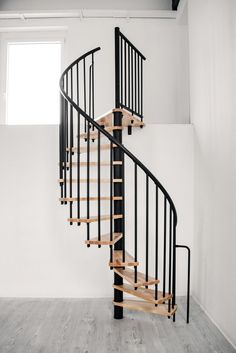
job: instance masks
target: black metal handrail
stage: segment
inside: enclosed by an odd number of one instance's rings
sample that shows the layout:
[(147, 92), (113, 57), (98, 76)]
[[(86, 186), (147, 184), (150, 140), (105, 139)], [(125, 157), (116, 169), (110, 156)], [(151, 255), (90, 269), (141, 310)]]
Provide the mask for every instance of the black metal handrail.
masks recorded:
[[(61, 201), (64, 205), (69, 201), (70, 209), (70, 224), (76, 223), (80, 225), (81, 219), (81, 199), (87, 202), (86, 207), (86, 219), (90, 219), (91, 215), (90, 208), (90, 202), (91, 196), (90, 183), (95, 181), (91, 178), (90, 167), (91, 163), (90, 152), (95, 145), (97, 149), (97, 200), (98, 240), (101, 239), (101, 190), (102, 179), (100, 171), (101, 163), (101, 136), (105, 136), (109, 140), (110, 158), (110, 175), (109, 179), (110, 185), (110, 240), (113, 240), (113, 218), (122, 216), (117, 213), (117, 209), (121, 210), (123, 217), (123, 237), (122, 241), (123, 261), (125, 261), (125, 222), (124, 211), (125, 185), (124, 164), (126, 155), (134, 164), (134, 197), (134, 227), (135, 261), (137, 261), (137, 249), (138, 245), (137, 234), (137, 206), (138, 200), (137, 196), (138, 168), (144, 172), (146, 177), (146, 246), (145, 250), (146, 256), (145, 267), (146, 281), (149, 277), (149, 208), (149, 181), (153, 181), (156, 189), (156, 198), (155, 213), (156, 217), (155, 244), (155, 279), (158, 279), (159, 235), (158, 221), (160, 204), (158, 200), (159, 190), (164, 196), (164, 225), (163, 284), (163, 295), (172, 294), (172, 301), (168, 300), (168, 311), (175, 307), (176, 299), (176, 237), (177, 215), (175, 206), (170, 196), (164, 187), (145, 165), (136, 157), (121, 143), (105, 129), (94, 120), (94, 79), (94, 54), (99, 51), (100, 46), (81, 56), (65, 69), (60, 79), (61, 105), (60, 134), (60, 173)], [(86, 179), (82, 180), (81, 175), (81, 152), (83, 148), (86, 156)], [(116, 157), (116, 149), (122, 160), (122, 167), (119, 171), (113, 167), (113, 162), (119, 161)], [(86, 197), (81, 198), (81, 189), (80, 184), (83, 180), (86, 184)], [(113, 207), (113, 195), (122, 197), (122, 203)], [(140, 56), (144, 60), (143, 56), (119, 31), (119, 36), (129, 44)], [(76, 218), (73, 218), (73, 202), (77, 202)], [(90, 241), (90, 223), (87, 221), (87, 240)], [(110, 261), (113, 262), (113, 249), (110, 245)], [(158, 285), (155, 284), (155, 298), (158, 298)], [(73, 175), (73, 167), (76, 163), (76, 180)], [(73, 186), (74, 180), (77, 185), (75, 198)], [(135, 267), (134, 279), (137, 283), (137, 267)], [(132, 109), (133, 114), (143, 117), (139, 112)], [(116, 188), (117, 183), (122, 182), (122, 189)], [(166, 286), (166, 275), (167, 271), (169, 278)], [(84, 139), (86, 148), (80, 143)], [(96, 133), (97, 144), (95, 144), (95, 137)], [(69, 190), (66, 188), (69, 181)], [(167, 224), (170, 228), (167, 233)], [(117, 195), (115, 190), (120, 190)], [(77, 158), (73, 157), (77, 152)], [(81, 136), (82, 127), (84, 131)], [(75, 137), (75, 130), (78, 135)], [(124, 107), (121, 103), (120, 108)]]

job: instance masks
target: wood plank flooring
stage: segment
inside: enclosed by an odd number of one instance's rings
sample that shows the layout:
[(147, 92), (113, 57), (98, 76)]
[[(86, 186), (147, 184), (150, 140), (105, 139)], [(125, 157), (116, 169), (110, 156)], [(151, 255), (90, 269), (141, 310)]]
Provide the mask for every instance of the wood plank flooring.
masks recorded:
[(193, 300), (191, 306), (191, 321), (189, 325), (185, 325), (185, 303), (184, 298), (178, 298), (178, 310), (175, 323), (171, 320), (142, 312), (124, 311), (125, 320), (113, 320), (113, 301), (109, 299), (0, 299), (0, 353), (134, 353), (235, 353), (236, 351), (227, 341)]

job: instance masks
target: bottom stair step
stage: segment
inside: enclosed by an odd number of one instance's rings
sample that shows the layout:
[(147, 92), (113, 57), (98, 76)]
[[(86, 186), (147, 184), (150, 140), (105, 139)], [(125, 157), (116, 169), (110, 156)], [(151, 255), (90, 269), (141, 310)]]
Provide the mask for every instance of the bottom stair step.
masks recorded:
[(156, 314), (167, 317), (171, 316), (175, 313), (177, 309), (177, 308), (176, 304), (174, 308), (170, 308), (170, 312), (168, 312), (168, 305), (166, 304), (160, 304), (156, 307), (154, 304), (142, 301), (132, 300), (125, 300), (122, 302), (117, 302), (113, 301), (113, 304), (116, 306), (122, 307), (130, 310), (134, 310), (146, 312)]
[(113, 285), (113, 288), (128, 294), (130, 294), (152, 303), (156, 304), (160, 304), (172, 298), (172, 294), (165, 294), (164, 298), (163, 296), (163, 292), (159, 291), (157, 293), (157, 300), (155, 300), (155, 290), (147, 288), (140, 287), (135, 289), (131, 285), (127, 284), (122, 284), (124, 285)]

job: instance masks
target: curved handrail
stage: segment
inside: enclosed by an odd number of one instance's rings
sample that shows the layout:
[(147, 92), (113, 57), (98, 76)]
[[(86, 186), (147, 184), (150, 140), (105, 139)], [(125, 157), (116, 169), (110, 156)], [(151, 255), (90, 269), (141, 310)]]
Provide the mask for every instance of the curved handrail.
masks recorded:
[(70, 70), (73, 66), (77, 64), (88, 56), (100, 50), (102, 48), (98, 47), (89, 51), (78, 58), (64, 70), (61, 76), (60, 81), (60, 89), (61, 93), (64, 97), (74, 108), (80, 114), (90, 123), (95, 127), (113, 143), (117, 145), (126, 155), (132, 159), (134, 163), (138, 165), (144, 172), (147, 176), (148, 175), (163, 193), (169, 202), (173, 211), (174, 217), (174, 226), (178, 225), (177, 224), (177, 214), (175, 206), (173, 201), (169, 194), (163, 186), (158, 180), (144, 164), (136, 157), (122, 144), (117, 141), (110, 133), (105, 130), (94, 120), (75, 103), (66, 93), (63, 88), (63, 81), (64, 77)]

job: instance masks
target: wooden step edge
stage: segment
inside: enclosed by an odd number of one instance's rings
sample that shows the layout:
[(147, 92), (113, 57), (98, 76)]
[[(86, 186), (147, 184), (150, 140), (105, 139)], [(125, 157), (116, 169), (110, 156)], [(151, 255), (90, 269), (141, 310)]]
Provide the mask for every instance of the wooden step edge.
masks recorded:
[[(106, 144), (101, 144), (100, 146), (100, 150), (109, 150), (110, 148), (110, 143)], [(68, 152), (72, 151), (73, 152), (78, 153), (78, 148), (76, 147), (71, 147), (73, 148), (67, 147), (66, 150)], [(87, 146), (84, 146), (80, 147), (80, 154), (85, 153), (87, 152)], [(98, 150), (98, 147), (96, 146), (90, 146), (90, 150), (89, 152), (93, 152)], [(112, 145), (113, 148), (117, 148), (118, 146), (115, 144)]]
[[(144, 280), (138, 279), (138, 281), (136, 284), (134, 281), (134, 271), (132, 271), (133, 273), (131, 274), (132, 273), (127, 274), (127, 270), (124, 274), (121, 268), (114, 267), (113, 270), (116, 273), (125, 280), (132, 285), (132, 286), (136, 288), (145, 286), (149, 286), (160, 283), (160, 280), (152, 278), (150, 276), (148, 281)], [(138, 278), (140, 274), (143, 275), (145, 274), (143, 274), (138, 272)], [(121, 270), (122, 272), (119, 271)]]
[[(93, 216), (95, 217), (87, 218), (68, 218), (67, 221), (71, 223), (90, 223), (97, 222), (98, 220), (98, 216)], [(110, 220), (110, 215), (102, 215), (100, 218), (101, 222), (102, 221)], [(112, 216), (113, 219), (119, 219), (123, 218), (123, 215), (119, 214), (117, 214)]]
[[(107, 127), (106, 123), (107, 124), (109, 121), (109, 124), (112, 122), (113, 122), (113, 113), (118, 112), (122, 113), (122, 115), (124, 119), (122, 119), (122, 123), (124, 122), (123, 126), (128, 126), (127, 122), (124, 120), (126, 119), (130, 122), (130, 126), (138, 127), (141, 126), (145, 126), (145, 124), (137, 117), (127, 110), (123, 108), (115, 108), (96, 118), (96, 122), (100, 125), (104, 125)], [(108, 126), (112, 126), (110, 125), (108, 125)]]
[(165, 294), (164, 298), (163, 296), (163, 292), (159, 291), (157, 293), (157, 298), (159, 299), (155, 299), (155, 291), (151, 289), (147, 289), (142, 287), (136, 288), (136, 289), (130, 285), (126, 284), (121, 285), (117, 285), (113, 284), (113, 288), (123, 292), (127, 294), (133, 295), (136, 297), (138, 297), (146, 301), (156, 304), (161, 304), (171, 299), (174, 296), (171, 294)]
[(113, 261), (110, 261), (108, 265), (111, 267), (122, 267), (139, 266), (139, 262), (134, 260), (133, 256), (131, 255), (126, 251), (125, 252), (125, 258), (123, 262), (123, 251), (121, 250), (114, 250), (112, 256), (113, 254)]
[(102, 235), (101, 234), (101, 238), (102, 239), (98, 240), (98, 237), (93, 238), (89, 240), (85, 240), (85, 244), (94, 245), (113, 245), (117, 242), (123, 237), (122, 233), (113, 233), (113, 240), (110, 240), (110, 233)]
[(156, 307), (154, 304), (142, 301), (134, 300), (125, 300), (122, 302), (117, 302), (113, 301), (114, 306), (119, 306), (130, 310), (134, 310), (141, 311), (149, 313), (157, 314), (161, 316), (168, 317), (172, 316), (176, 311), (177, 309), (177, 305), (175, 305), (173, 309), (171, 306), (170, 311), (168, 311), (168, 305), (166, 304), (160, 304)]
[[(100, 197), (101, 202), (102, 201), (110, 201), (112, 199), (114, 201), (119, 201), (123, 199), (123, 197), (121, 196), (113, 196), (112, 198), (108, 196), (106, 197)], [(64, 198), (59, 198), (59, 201), (64, 202), (77, 202), (78, 200), (78, 198), (74, 197), (68, 197)], [(89, 201), (98, 201), (99, 199), (98, 197), (91, 197), (90, 196)], [(89, 199), (86, 197), (81, 197), (80, 196), (79, 201), (86, 201)]]
[[(110, 166), (110, 161), (101, 161), (100, 164), (100, 166)], [(122, 161), (113, 161), (112, 165), (122, 165)], [(81, 162), (79, 163), (80, 167), (84, 167), (88, 165), (88, 163), (86, 162)], [(90, 167), (94, 166), (98, 166), (98, 162), (89, 162)], [(72, 167), (77, 167), (78, 165), (78, 163), (76, 162), (72, 162)], [(66, 163), (67, 168), (70, 168), (70, 163), (68, 163), (70, 162)], [(64, 162), (63, 161), (62, 166), (64, 166)]]
[[(104, 130), (108, 132), (111, 132), (117, 130), (123, 130), (123, 127), (121, 126), (108, 126), (110, 127), (105, 127)], [(96, 132), (92, 131), (94, 132), (90, 132), (90, 139), (96, 139), (98, 138), (98, 134), (97, 130)], [(84, 139), (88, 138), (88, 133), (82, 133), (81, 135), (80, 133), (80, 138), (86, 138)], [(103, 137), (103, 136), (101, 132), (100, 136)]]
[[(112, 179), (112, 182), (115, 183), (122, 183), (123, 181), (123, 179)], [(110, 183), (110, 179), (100, 179), (100, 183)], [(98, 179), (91, 178), (90, 180), (89, 178), (89, 182), (92, 183), (97, 183), (98, 181)], [(87, 179), (79, 179), (80, 183), (87, 183)], [(58, 183), (64, 183), (64, 179), (58, 179)], [(76, 179), (72, 179), (72, 183), (76, 183), (79, 181)], [(66, 182), (69, 183), (70, 183), (70, 179), (66, 179)]]

